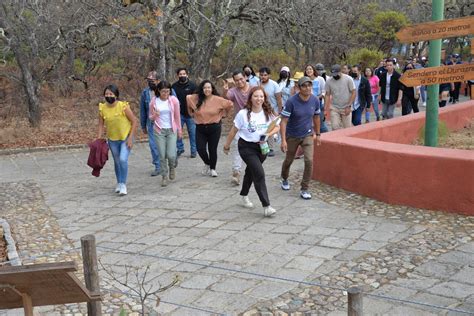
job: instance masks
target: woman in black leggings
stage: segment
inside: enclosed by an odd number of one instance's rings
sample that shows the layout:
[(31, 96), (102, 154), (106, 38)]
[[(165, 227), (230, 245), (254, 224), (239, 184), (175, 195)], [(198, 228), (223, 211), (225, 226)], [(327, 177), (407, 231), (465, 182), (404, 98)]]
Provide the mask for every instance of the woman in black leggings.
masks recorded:
[[(403, 85), (402, 106), (402, 115), (406, 115), (411, 113), (413, 109), (414, 114), (419, 112), (418, 103), (420, 95), (420, 88), (419, 86), (413, 87), (408, 87)], [(414, 65), (412, 63), (408, 63), (405, 67), (403, 71), (404, 73), (405, 71), (414, 69)]]
[(264, 216), (271, 216), (275, 214), (276, 210), (270, 206), (270, 204), (265, 179), (265, 173), (262, 165), (267, 156), (268, 145), (265, 141), (279, 131), (279, 126), (275, 125), (270, 131), (268, 130), (272, 121), (276, 119), (271, 106), (267, 99), (266, 93), (261, 86), (251, 88), (249, 93), (249, 97), (245, 108), (239, 111), (234, 120), (234, 125), (228, 135), (224, 149), (224, 153), (228, 154), (230, 149), (230, 145), (236, 134), (239, 133), (238, 149), (242, 160), (247, 164), (240, 194), (242, 197), (242, 206), (249, 208), (253, 208), (253, 203), (249, 200), (248, 195), (250, 188), (253, 182), (260, 201), (263, 207)]
[(217, 149), (221, 133), (221, 121), (222, 117), (226, 116), (229, 111), (233, 109), (233, 105), (232, 101), (227, 100), (219, 96), (214, 85), (208, 80), (203, 80), (197, 88), (196, 94), (188, 95), (187, 98), (188, 113), (194, 118), (196, 125), (196, 141), (198, 154), (204, 163), (202, 174), (217, 177), (216, 167), (217, 161)]

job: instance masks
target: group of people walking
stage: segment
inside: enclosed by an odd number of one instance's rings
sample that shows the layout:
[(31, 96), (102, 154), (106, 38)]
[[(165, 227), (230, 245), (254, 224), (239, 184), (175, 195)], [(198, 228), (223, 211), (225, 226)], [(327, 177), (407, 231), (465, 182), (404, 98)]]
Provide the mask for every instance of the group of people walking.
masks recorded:
[[(289, 176), (290, 168), (295, 158), (304, 157), (304, 169), (301, 185), (300, 196), (304, 199), (311, 199), (309, 188), (313, 165), (313, 146), (321, 144), (320, 134), (329, 131), (326, 121), (325, 108), (330, 111), (331, 130), (360, 125), (365, 112), (366, 124), (370, 119), (369, 108), (373, 107), (376, 120), (393, 118), (395, 106), (402, 106), (402, 115), (420, 111), (417, 104), (422, 91), (419, 87), (409, 88), (402, 85), (393, 59), (386, 59), (375, 69), (365, 68), (363, 72), (361, 66), (333, 65), (328, 75), (323, 64), (307, 65), (301, 73), (295, 72), (293, 79), (289, 67), (283, 66), (279, 73), (279, 78), (276, 82), (270, 78), (271, 72), (268, 67), (259, 68), (259, 77), (249, 64), (232, 73), (233, 88), (225, 79), (222, 85), (223, 92), (221, 97), (212, 81), (204, 80), (197, 85), (189, 79), (187, 68), (179, 68), (176, 73), (178, 80), (172, 84), (159, 78), (156, 71), (150, 72), (147, 77), (148, 87), (143, 90), (140, 99), (140, 123), (143, 133), (147, 134), (154, 168), (150, 176), (162, 175), (161, 185), (166, 186), (175, 179), (179, 156), (185, 152), (182, 136), (184, 124), (189, 136), (190, 158), (200, 157), (203, 162), (202, 175), (217, 177), (218, 144), (221, 136), (223, 117), (233, 116), (233, 125), (223, 146), (224, 154), (232, 154), (232, 173), (231, 182), (235, 185), (240, 185), (242, 161), (246, 164), (240, 193), (242, 206), (249, 208), (255, 207), (247, 196), (253, 183), (265, 216), (273, 216), (277, 211), (271, 207), (266, 185), (263, 164), (267, 157), (272, 157), (277, 143), (286, 155), (281, 167), (281, 189), (290, 190)], [(127, 195), (128, 159), (138, 123), (127, 102), (119, 101), (119, 92), (117, 86), (109, 85), (104, 90), (105, 103), (99, 103), (99, 123), (98, 138), (103, 138), (104, 129), (114, 161), (117, 186), (115, 191), (121, 195)], [(407, 62), (404, 71), (416, 68), (414, 62)]]

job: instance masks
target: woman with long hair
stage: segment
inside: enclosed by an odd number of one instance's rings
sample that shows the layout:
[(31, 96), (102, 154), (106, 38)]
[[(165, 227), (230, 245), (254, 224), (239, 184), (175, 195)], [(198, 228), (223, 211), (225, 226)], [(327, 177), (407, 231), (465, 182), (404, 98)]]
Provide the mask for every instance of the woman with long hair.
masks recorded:
[(240, 194), (242, 197), (242, 205), (247, 208), (254, 208), (253, 203), (249, 200), (248, 195), (252, 183), (254, 183), (255, 189), (262, 205), (264, 216), (271, 216), (275, 214), (276, 210), (270, 206), (270, 201), (268, 195), (265, 179), (265, 173), (263, 167), (263, 163), (267, 157), (268, 147), (265, 147), (267, 139), (279, 131), (279, 125), (271, 123), (277, 119), (273, 111), (263, 87), (253, 87), (250, 91), (248, 100), (245, 108), (239, 111), (234, 120), (234, 124), (228, 135), (224, 148), (224, 153), (228, 154), (230, 149), (230, 145), (236, 134), (239, 133), (238, 149), (242, 160), (247, 164)]
[(221, 134), (221, 121), (233, 108), (233, 102), (220, 97), (214, 85), (208, 80), (204, 80), (199, 85), (195, 94), (186, 96), (188, 112), (193, 118), (196, 124), (196, 136), (197, 150), (200, 157), (204, 163), (204, 167), (202, 171), (202, 175), (209, 175), (213, 177), (217, 177), (216, 167), (217, 161), (217, 149)]
[(324, 133), (329, 131), (325, 123), (325, 109), (324, 105), (325, 87), (325, 81), (323, 77), (319, 76), (319, 73), (313, 65), (307, 64), (305, 67), (304, 75), (308, 77), (312, 80), (313, 86), (313, 94), (319, 99), (320, 103), (320, 133)]
[[(378, 100), (379, 90), (380, 90), (379, 83), (380, 80), (378, 76), (374, 74), (374, 72), (371, 68), (367, 67), (364, 72), (365, 77), (366, 77), (369, 82), (371, 89), (372, 100), (375, 116), (376, 116), (376, 120), (379, 121), (380, 120), (380, 116)], [(365, 109), (365, 113), (366, 123), (368, 123), (370, 119), (370, 112)]]
[(99, 114), (98, 139), (103, 138), (104, 127), (106, 129), (107, 141), (114, 160), (114, 166), (117, 183), (115, 191), (121, 195), (127, 195), (127, 189), (126, 185), (128, 173), (128, 158), (132, 147), (137, 125), (137, 120), (130, 108), (128, 102), (118, 100), (119, 96), (119, 89), (112, 84), (105, 87), (104, 92), (105, 103), (99, 103)]
[(150, 105), (150, 118), (154, 123), (154, 129), (155, 137), (159, 153), (162, 179), (161, 185), (164, 187), (168, 185), (168, 180), (174, 180), (176, 176), (176, 171), (175, 171), (177, 155), (176, 143), (178, 138), (182, 138), (180, 107), (179, 100), (174, 96), (170, 95), (171, 91), (171, 84), (167, 81), (162, 81), (155, 87), (155, 95), (152, 99)]
[[(412, 111), (415, 113), (419, 112), (418, 103), (420, 96), (420, 86), (408, 87), (402, 84), (403, 89), (402, 100), (402, 115), (406, 115), (411, 113)], [(408, 63), (403, 70), (403, 74), (407, 71), (415, 68), (413, 63)]]
[(291, 79), (290, 81), (291, 75), (290, 70), (288, 66), (283, 66), (280, 71), (279, 76), (279, 80), (278, 78), (277, 82), (281, 90), (282, 96), (282, 105), (284, 106), (286, 102), (293, 93), (294, 83)]

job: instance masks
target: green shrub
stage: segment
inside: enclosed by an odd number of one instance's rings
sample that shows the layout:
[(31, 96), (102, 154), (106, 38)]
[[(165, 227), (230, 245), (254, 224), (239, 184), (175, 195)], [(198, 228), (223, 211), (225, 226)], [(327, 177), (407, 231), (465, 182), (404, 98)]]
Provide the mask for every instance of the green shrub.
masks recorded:
[[(438, 143), (444, 140), (449, 136), (450, 132), (445, 122), (441, 120), (439, 120), (438, 125)], [(423, 125), (420, 129), (418, 133), (418, 138), (419, 144), (425, 144), (425, 125)]]
[(345, 63), (351, 65), (360, 64), (362, 68), (361, 71), (364, 71), (364, 67), (370, 67), (372, 68), (377, 66), (380, 61), (384, 58), (384, 53), (376, 49), (361, 48), (350, 51), (345, 60), (341, 60), (341, 63)]

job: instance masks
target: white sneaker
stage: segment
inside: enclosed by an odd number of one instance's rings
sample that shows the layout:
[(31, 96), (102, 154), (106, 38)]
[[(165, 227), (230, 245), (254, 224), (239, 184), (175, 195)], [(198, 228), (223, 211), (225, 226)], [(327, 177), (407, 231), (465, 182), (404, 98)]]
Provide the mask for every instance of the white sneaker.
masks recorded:
[(127, 195), (127, 189), (125, 184), (121, 184), (120, 191), (119, 190), (119, 195), (122, 196)]
[(202, 175), (206, 176), (210, 175), (210, 166), (205, 164), (202, 170)]
[(217, 177), (218, 175), (216, 171), (217, 170), (211, 169), (210, 172), (211, 177)]
[(426, 107), (426, 102), (423, 102), (422, 105), (424, 107)]
[(117, 183), (115, 190), (115, 193), (119, 193), (121, 188), (121, 183)]
[(275, 214), (276, 212), (276, 210), (270, 206), (266, 206), (268, 207), (264, 207), (264, 215), (265, 217), (269, 217)]
[(253, 203), (252, 203), (248, 197), (249, 196), (242, 196), (242, 206), (246, 208), (249, 208), (250, 209), (254, 207)]

